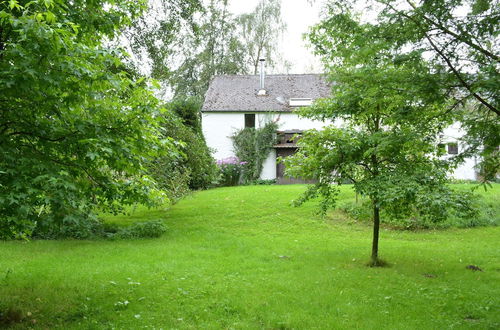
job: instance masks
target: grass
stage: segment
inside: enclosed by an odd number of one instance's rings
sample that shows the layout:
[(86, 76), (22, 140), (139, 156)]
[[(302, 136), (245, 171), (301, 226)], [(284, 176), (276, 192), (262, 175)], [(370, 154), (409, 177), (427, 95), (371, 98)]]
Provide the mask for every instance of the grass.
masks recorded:
[[(104, 241), (56, 241), (0, 242), (0, 311), (21, 318), (21, 322), (11, 324), (13, 328), (117, 329), (163, 328), (190, 329), (258, 329), (338, 329), (351, 328), (374, 329), (421, 329), (466, 328), (499, 329), (500, 323), (500, 227), (410, 232), (385, 229), (381, 231), (380, 256), (392, 266), (385, 268), (366, 268), (370, 253), (371, 229), (369, 225), (352, 221), (339, 212), (333, 212), (326, 218), (316, 217), (314, 202), (295, 209), (288, 204), (305, 189), (305, 186), (252, 186), (215, 189), (194, 194), (168, 210), (149, 210), (138, 208), (130, 217), (107, 217), (107, 221), (122, 223), (160, 218), (165, 220), (170, 230), (159, 239)], [(500, 185), (483, 194), (492, 203), (499, 201)], [(353, 193), (346, 187), (340, 195), (343, 200), (353, 199)], [(466, 270), (467, 265), (478, 265), (483, 271)]]

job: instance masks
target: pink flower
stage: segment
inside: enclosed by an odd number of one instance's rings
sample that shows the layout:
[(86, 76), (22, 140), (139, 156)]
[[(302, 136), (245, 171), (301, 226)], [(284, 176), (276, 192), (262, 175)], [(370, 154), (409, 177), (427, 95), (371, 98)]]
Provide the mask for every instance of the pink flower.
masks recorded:
[(217, 161), (217, 165), (236, 165), (240, 164), (241, 166), (239, 159), (236, 157), (229, 157), (224, 159), (218, 160)]

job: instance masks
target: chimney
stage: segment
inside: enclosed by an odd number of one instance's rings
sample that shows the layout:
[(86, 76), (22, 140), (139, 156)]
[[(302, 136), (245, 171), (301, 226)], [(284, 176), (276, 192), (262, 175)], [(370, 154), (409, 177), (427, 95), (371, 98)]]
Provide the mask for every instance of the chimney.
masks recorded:
[(260, 88), (257, 94), (257, 95), (262, 96), (266, 95), (267, 94), (265, 88), (265, 60), (264, 58), (260, 58), (259, 60), (260, 64)]

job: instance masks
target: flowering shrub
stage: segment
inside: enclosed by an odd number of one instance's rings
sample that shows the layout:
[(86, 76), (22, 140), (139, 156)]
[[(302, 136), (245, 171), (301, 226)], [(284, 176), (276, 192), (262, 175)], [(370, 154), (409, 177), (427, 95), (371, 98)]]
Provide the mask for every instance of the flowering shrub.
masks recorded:
[(216, 161), (219, 168), (221, 173), (221, 177), (219, 183), (222, 186), (233, 186), (238, 184), (243, 171), (244, 166), (248, 162), (243, 162), (238, 159), (240, 158), (234, 157), (231, 157)]

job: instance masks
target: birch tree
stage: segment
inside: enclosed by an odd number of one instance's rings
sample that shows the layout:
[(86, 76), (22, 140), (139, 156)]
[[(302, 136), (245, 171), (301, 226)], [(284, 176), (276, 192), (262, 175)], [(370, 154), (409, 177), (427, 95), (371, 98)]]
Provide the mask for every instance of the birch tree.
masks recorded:
[(245, 57), (254, 74), (258, 74), (259, 59), (265, 57), (267, 65), (272, 68), (281, 60), (281, 55), (278, 47), (280, 39), (286, 30), (286, 25), (283, 21), (281, 15), (281, 0), (261, 0), (253, 12), (241, 15), (237, 19), (238, 27), (240, 30), (240, 35), (245, 51)]

